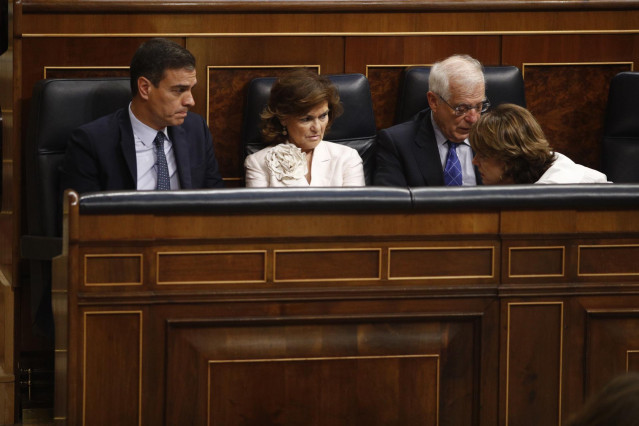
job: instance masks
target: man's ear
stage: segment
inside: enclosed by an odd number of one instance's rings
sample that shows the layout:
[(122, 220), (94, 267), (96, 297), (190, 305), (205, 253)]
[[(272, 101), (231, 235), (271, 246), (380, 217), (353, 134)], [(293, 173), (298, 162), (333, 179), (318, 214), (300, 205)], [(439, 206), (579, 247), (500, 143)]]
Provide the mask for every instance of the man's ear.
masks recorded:
[(138, 79), (137, 83), (138, 87), (138, 92), (139, 96), (143, 99), (148, 99), (149, 93), (152, 89), (153, 86), (151, 82), (146, 77), (140, 76)]
[(428, 93), (427, 91), (427, 98), (429, 106), (432, 111), (436, 111), (437, 109), (437, 104), (438, 96), (433, 92), (429, 91)]

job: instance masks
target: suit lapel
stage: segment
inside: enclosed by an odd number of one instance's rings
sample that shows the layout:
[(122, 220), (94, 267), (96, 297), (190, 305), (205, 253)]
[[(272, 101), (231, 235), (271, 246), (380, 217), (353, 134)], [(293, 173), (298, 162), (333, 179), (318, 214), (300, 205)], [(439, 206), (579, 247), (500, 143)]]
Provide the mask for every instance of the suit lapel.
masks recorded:
[(331, 158), (327, 144), (323, 141), (321, 141), (314, 150), (313, 154), (313, 158), (311, 166), (311, 178), (312, 186), (330, 186), (330, 178), (329, 173)]
[(181, 127), (173, 126), (168, 128), (169, 136), (173, 145), (181, 189), (190, 189), (192, 188), (190, 160), (188, 142), (184, 131)]
[(120, 146), (133, 184), (133, 188), (137, 189), (137, 163), (135, 147), (135, 140), (129, 115), (128, 108), (120, 110), (120, 116), (118, 119), (120, 130)]
[(414, 157), (416, 162), (424, 180), (425, 185), (430, 186), (444, 185), (443, 176), (443, 172), (431, 119), (430, 114), (430, 108), (422, 115), (420, 126), (415, 138), (415, 142), (413, 146)]

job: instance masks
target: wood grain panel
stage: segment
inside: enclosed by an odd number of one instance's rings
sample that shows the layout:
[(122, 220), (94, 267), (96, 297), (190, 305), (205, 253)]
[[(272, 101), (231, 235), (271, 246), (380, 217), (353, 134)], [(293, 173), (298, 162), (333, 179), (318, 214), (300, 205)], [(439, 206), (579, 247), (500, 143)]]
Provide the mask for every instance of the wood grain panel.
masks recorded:
[(586, 396), (598, 390), (614, 377), (629, 370), (639, 371), (637, 352), (639, 348), (639, 311), (633, 306), (626, 304), (627, 308), (610, 308), (592, 309), (587, 312), (586, 329), (586, 345), (585, 349), (586, 361)]
[(236, 425), (245, 424), (329, 424), (334, 425), (437, 424), (438, 417), (454, 424), (475, 424), (478, 412), (472, 389), (477, 389), (478, 350), (471, 337), (477, 332), (475, 320), (451, 317), (437, 318), (351, 319), (343, 318), (307, 319), (200, 321), (170, 321), (167, 337), (167, 400), (173, 401), (167, 408), (167, 424), (204, 424), (209, 418), (212, 424)]
[(610, 78), (617, 72), (631, 69), (639, 60), (639, 36), (635, 34), (533, 34), (527, 35), (503, 35), (503, 64), (519, 66), (524, 73), (526, 96), (528, 107), (540, 123), (551, 145), (577, 162), (597, 169), (600, 165), (599, 146), (603, 129), (603, 114), (607, 98)]
[(395, 123), (395, 118), (398, 100), (400, 92), (401, 78), (405, 66), (376, 66), (368, 66), (366, 74), (370, 85), (374, 113), (376, 120), (376, 126), (378, 130), (390, 127)]
[(256, 283), (265, 282), (266, 278), (265, 268), (266, 264), (266, 251), (227, 251), (223, 252), (185, 252), (157, 253), (157, 283), (161, 285), (172, 284), (238, 283), (251, 282)]
[(523, 69), (528, 107), (540, 123), (552, 148), (566, 155), (578, 163), (596, 169), (600, 168), (600, 146), (603, 133), (603, 124), (610, 81), (617, 73), (631, 69), (631, 64), (582, 64), (556, 65), (551, 63), (538, 65), (532, 64), (524, 64)]
[(565, 247), (509, 247), (508, 274), (508, 278), (519, 277), (559, 277), (564, 276), (565, 266)]
[(507, 303), (506, 357), (505, 398), (505, 417), (507, 425), (561, 425), (561, 386), (563, 350), (563, 302)]
[(580, 245), (578, 248), (578, 276), (639, 276), (639, 265), (636, 260), (639, 259), (639, 245), (602, 245), (598, 246)]
[(494, 247), (429, 247), (427, 248), (389, 248), (389, 279), (443, 279), (466, 278), (494, 278)]
[[(210, 386), (209, 400), (210, 408), (208, 419), (210, 425), (272, 424), (303, 424), (308, 426), (365, 424), (370, 425), (438, 425), (439, 356), (410, 355), (408, 356), (307, 358), (297, 359), (211, 361), (209, 378)], [(382, 410), (378, 407), (389, 407)]]
[(83, 363), (83, 391), (82, 424), (91, 425), (141, 425), (143, 420), (141, 403), (142, 369), (141, 361), (142, 353), (142, 312), (86, 312), (84, 316)]
[[(88, 10), (84, 13), (75, 7), (71, 13), (66, 12), (56, 13), (56, 19), (51, 19), (51, 14), (44, 11), (30, 11), (20, 28), (20, 33), (29, 35), (84, 34), (106, 35), (185, 34), (196, 36), (235, 35), (239, 33), (265, 35), (296, 33), (309, 34), (334, 34), (338, 35), (392, 33), (438, 33), (502, 31), (508, 32), (557, 31), (636, 30), (639, 14), (634, 6), (624, 10), (578, 10), (589, 3), (566, 2), (566, 11), (540, 10), (525, 6), (511, 11), (495, 10), (468, 10), (467, 2), (454, 1), (455, 7), (445, 11), (439, 1), (429, 1), (434, 10), (413, 10), (421, 7), (411, 0), (410, 12), (391, 11), (375, 12), (369, 9), (371, 3), (396, 9), (396, 2), (367, 2), (366, 7), (341, 13), (318, 12), (306, 13), (287, 13), (273, 10), (270, 1), (266, 11), (261, 9), (262, 3), (250, 2), (265, 13), (254, 13), (255, 9), (244, 9), (244, 13), (227, 13), (219, 10), (215, 13), (200, 13), (193, 9), (188, 14), (180, 5), (180, 12), (149, 13), (146, 0), (144, 6), (135, 13), (127, 6), (128, 13), (116, 13), (114, 9), (104, 7), (108, 2), (103, 2), (99, 14)], [(172, 8), (174, 3), (164, 2), (165, 7)], [(345, 5), (350, 2), (337, 1), (333, 4)], [(219, 2), (208, 2), (208, 6), (215, 7)], [(503, 7), (503, 2), (497, 2), (495, 7)], [(67, 6), (76, 4), (67, 0)], [(126, 2), (111, 2), (121, 5)], [(562, 3), (551, 2), (555, 6)]]
[(406, 66), (422, 64), (430, 64), (456, 53), (466, 53), (478, 59), (485, 65), (498, 65), (500, 61), (500, 52), (499, 37), (495, 36), (477, 35), (469, 36), (461, 35), (439, 36), (408, 36), (402, 37), (389, 35), (385, 37), (359, 37), (355, 36), (346, 38), (345, 57), (345, 72), (355, 72), (365, 74), (368, 70), (377, 128), (381, 129), (391, 126), (394, 122), (395, 108), (397, 100), (401, 73), (397, 70)]
[(143, 258), (141, 254), (86, 254), (84, 258), (85, 277), (84, 286), (90, 286), (131, 285), (141, 285), (143, 278), (142, 266)]
[[(243, 153), (244, 147), (241, 140), (243, 117), (246, 100), (248, 85), (252, 79), (260, 77), (278, 77), (291, 70), (294, 66), (250, 67), (221, 67), (209, 66), (207, 72), (208, 101), (206, 118), (214, 138), (216, 153), (221, 173), (225, 178), (230, 179), (244, 180)], [(319, 74), (320, 66), (307, 66), (307, 68), (314, 68)]]
[(48, 79), (67, 78), (96, 78), (119, 77), (130, 77), (129, 66), (111, 67), (95, 67), (87, 66), (75, 67), (69, 66), (53, 67), (45, 66), (44, 73), (44, 78)]
[(274, 255), (274, 281), (279, 282), (289, 281), (340, 280), (378, 280), (382, 277), (380, 271), (381, 249), (334, 249), (332, 250), (275, 250)]

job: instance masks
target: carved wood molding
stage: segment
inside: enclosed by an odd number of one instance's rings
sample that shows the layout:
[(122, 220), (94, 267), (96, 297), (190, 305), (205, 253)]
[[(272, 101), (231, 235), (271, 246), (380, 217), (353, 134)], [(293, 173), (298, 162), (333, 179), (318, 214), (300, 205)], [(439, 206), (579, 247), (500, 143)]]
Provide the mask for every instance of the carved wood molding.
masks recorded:
[(628, 10), (639, 9), (639, 0), (531, 0), (524, 2), (517, 0), (351, 0), (346, 2), (337, 0), (274, 0), (270, 1), (258, 0), (154, 0), (23, 0), (21, 4), (24, 13), (35, 13), (52, 12), (56, 13), (77, 12), (163, 12), (170, 11), (193, 12), (313, 12), (384, 11), (494, 11), (539, 10)]

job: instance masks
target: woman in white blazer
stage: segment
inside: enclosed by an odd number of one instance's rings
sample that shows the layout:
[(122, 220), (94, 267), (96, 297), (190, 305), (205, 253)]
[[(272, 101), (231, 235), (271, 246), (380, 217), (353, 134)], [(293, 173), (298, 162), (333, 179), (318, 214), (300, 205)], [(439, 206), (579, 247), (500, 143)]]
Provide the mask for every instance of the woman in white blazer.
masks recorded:
[(596, 170), (575, 163), (566, 156), (552, 150), (539, 124), (527, 109), (511, 104), (501, 104), (494, 109), (483, 114), (470, 130), (469, 140), (475, 155), (473, 162), (481, 174), (483, 184), (511, 184), (515, 183), (562, 184), (591, 183), (608, 183), (606, 175)]
[(330, 80), (305, 69), (297, 69), (276, 81), (272, 88), (268, 104), (262, 113), (262, 137), (269, 146), (247, 157), (245, 161), (246, 187), (353, 186), (365, 186), (363, 164), (356, 150), (349, 147), (323, 140), (324, 133), (342, 112), (337, 90)]

